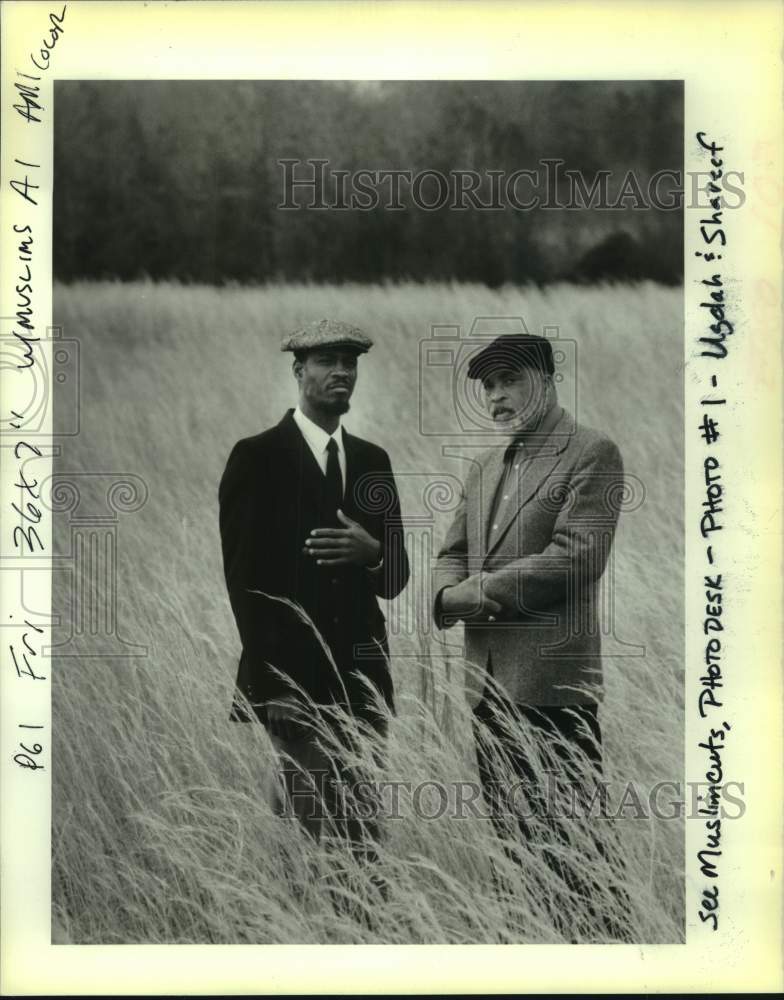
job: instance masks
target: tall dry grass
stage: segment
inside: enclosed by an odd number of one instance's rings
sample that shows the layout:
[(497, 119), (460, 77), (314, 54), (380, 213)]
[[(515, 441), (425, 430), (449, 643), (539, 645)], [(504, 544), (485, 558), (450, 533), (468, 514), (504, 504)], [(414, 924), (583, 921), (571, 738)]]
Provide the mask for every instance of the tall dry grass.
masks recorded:
[[(607, 937), (596, 911), (614, 912), (636, 942), (679, 941), (683, 933), (683, 828), (680, 820), (634, 818), (634, 807), (614, 821), (571, 821), (564, 851), (595, 885), (593, 901), (570, 892), (543, 861), (539, 839), (517, 844), (515, 860), (483, 816), (425, 818), (439, 806), (432, 786), (418, 799), (401, 790), (398, 817), (386, 823), (378, 867), (388, 885), (385, 896), (349, 852), (314, 845), (291, 820), (274, 816), (261, 793), (274, 759), (262, 727), (227, 722), (239, 643), (223, 586), (217, 520), (217, 484), (232, 443), (277, 421), (296, 396), (286, 360), (276, 349), (279, 335), (303, 319), (328, 313), (359, 323), (376, 337), (376, 347), (363, 361), (347, 427), (387, 448), (397, 475), (414, 557), (414, 576), (404, 597), (387, 608), (399, 709), (392, 721), (382, 779), (419, 785), (438, 780), (453, 794), (458, 782), (476, 781), (470, 717), (463, 695), (459, 649), (428, 633), (427, 560), (445, 532), (450, 515), (422, 502), (429, 482), (460, 479), (465, 465), (442, 452), (443, 439), (419, 434), (418, 348), (434, 324), (470, 325), (474, 316), (522, 315), (531, 331), (555, 325), (577, 344), (577, 413), (618, 441), (628, 472), (645, 483), (645, 502), (621, 519), (615, 543), (615, 620), (618, 640), (644, 648), (644, 655), (612, 655), (605, 660), (606, 698), (601, 712), (606, 776), (613, 790), (633, 781), (641, 796), (658, 781), (683, 779), (681, 295), (658, 287), (521, 289), (448, 286), (213, 288), (101, 283), (56, 288), (54, 319), (81, 342), (82, 430), (56, 461), (56, 472), (135, 472), (149, 485), (149, 502), (119, 523), (118, 618), (124, 639), (148, 646), (147, 657), (122, 659), (58, 658), (53, 665), (53, 920), (57, 939), (75, 942), (398, 943), (599, 940)], [(426, 387), (428, 418), (451, 411), (451, 387), (446, 380)], [(66, 573), (56, 579), (55, 610), (65, 610), (71, 597)], [(69, 525), (57, 514), (56, 542), (65, 552)], [(635, 652), (610, 641), (613, 654)], [(351, 905), (335, 908), (336, 891)]]

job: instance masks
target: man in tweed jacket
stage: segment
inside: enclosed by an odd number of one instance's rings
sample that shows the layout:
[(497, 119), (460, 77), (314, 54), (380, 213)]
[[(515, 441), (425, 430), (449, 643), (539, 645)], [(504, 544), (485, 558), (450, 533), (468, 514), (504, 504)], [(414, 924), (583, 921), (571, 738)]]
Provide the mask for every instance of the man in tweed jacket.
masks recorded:
[[(475, 715), (475, 734), (480, 777), (496, 823), (501, 826), (509, 804), (501, 799), (497, 749), (499, 740), (518, 777), (534, 799), (541, 791), (541, 777), (523, 739), (510, 738), (508, 716), (518, 721), (517, 734), (535, 733), (563, 760), (562, 777), (586, 772), (568, 765), (574, 754), (597, 769), (601, 767), (601, 737), (597, 708), (602, 698), (598, 607), (599, 581), (606, 567), (616, 526), (623, 479), (622, 460), (617, 446), (600, 432), (581, 426), (559, 405), (553, 380), (554, 365), (551, 343), (541, 336), (515, 335), (499, 337), (470, 361), (468, 376), (482, 381), (485, 404), (499, 429), (499, 443), (482, 453), (470, 468), (460, 504), (437, 559), (434, 575), (434, 617), (441, 629), (464, 621), (468, 696)], [(516, 823), (526, 837), (532, 832), (524, 819)]]

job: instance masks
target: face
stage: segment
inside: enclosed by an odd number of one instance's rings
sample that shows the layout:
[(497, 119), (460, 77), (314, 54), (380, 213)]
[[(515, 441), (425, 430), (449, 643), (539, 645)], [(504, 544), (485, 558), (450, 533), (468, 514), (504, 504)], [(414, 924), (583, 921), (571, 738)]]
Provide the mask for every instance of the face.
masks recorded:
[(299, 384), (300, 397), (314, 409), (334, 415), (341, 415), (349, 410), (349, 402), (357, 379), (357, 356), (354, 352), (339, 348), (324, 348), (309, 351), (303, 361), (294, 361), (294, 372)]
[(496, 425), (511, 432), (520, 431), (533, 427), (537, 424), (542, 415), (547, 401), (548, 385), (546, 377), (540, 371), (530, 368), (515, 369), (498, 369), (489, 373), (482, 381), (485, 404)]

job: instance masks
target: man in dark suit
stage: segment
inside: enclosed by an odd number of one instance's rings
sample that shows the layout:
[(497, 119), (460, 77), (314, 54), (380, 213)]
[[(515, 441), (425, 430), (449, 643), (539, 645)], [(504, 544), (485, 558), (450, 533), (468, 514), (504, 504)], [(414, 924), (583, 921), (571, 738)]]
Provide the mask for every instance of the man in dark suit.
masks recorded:
[(231, 719), (249, 722), (249, 709), (264, 723), (279, 754), (288, 797), (279, 797), (277, 807), (292, 806), (304, 827), (320, 837), (324, 809), (338, 809), (329, 793), (331, 775), (345, 781), (351, 776), (334, 756), (326, 754), (315, 738), (317, 725), (327, 723), (348, 752), (346, 728), (337, 721), (341, 711), (350, 714), (379, 744), (384, 742), (387, 712), (395, 710), (385, 620), (376, 597), (392, 599), (405, 587), (409, 574), (398, 496), (388, 454), (381, 448), (346, 432), (341, 423), (356, 383), (358, 358), (372, 347), (372, 340), (360, 329), (334, 320), (321, 320), (290, 334), (280, 348), (294, 353), (293, 369), (300, 401), (276, 426), (237, 443), (231, 453), (219, 488), (220, 522), (225, 578), (242, 645)]
[[(537, 744), (552, 751), (560, 777), (567, 783), (581, 783), (601, 769), (601, 733), (597, 711), (602, 698), (601, 645), (597, 606), (599, 582), (607, 563), (616, 526), (624, 470), (618, 447), (605, 435), (579, 424), (558, 404), (551, 343), (541, 336), (500, 336), (470, 360), (468, 378), (481, 380), (485, 403), (499, 431), (499, 442), (480, 455), (467, 476), (464, 494), (435, 565), (434, 614), (439, 628), (465, 622), (465, 656), (474, 668), (467, 673), (469, 699), (475, 715), (475, 738), (480, 779), (498, 829), (508, 836), (510, 815), (525, 839), (538, 839), (553, 816), (541, 815), (535, 832), (525, 815), (515, 817), (513, 805), (504, 794), (515, 777), (526, 793), (528, 812), (552, 813), (545, 791), (545, 777), (531, 748)], [(590, 892), (576, 875), (559, 864), (557, 851), (544, 855), (573, 889)], [(552, 837), (559, 840), (564, 831), (551, 823)]]

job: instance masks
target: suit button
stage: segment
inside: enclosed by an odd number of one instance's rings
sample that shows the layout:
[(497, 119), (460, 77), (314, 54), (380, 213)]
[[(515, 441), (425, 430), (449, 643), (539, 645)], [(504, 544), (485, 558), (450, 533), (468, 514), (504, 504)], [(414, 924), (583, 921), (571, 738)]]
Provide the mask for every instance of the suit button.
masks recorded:
[(494, 622), (496, 621), (496, 617), (493, 615), (488, 615), (488, 622)]
[(336, 624), (340, 623), (339, 622), (339, 619), (336, 615), (333, 619), (333, 623)]
[(337, 585), (339, 582), (339, 578), (335, 577), (333, 577), (331, 581), (333, 585)]

